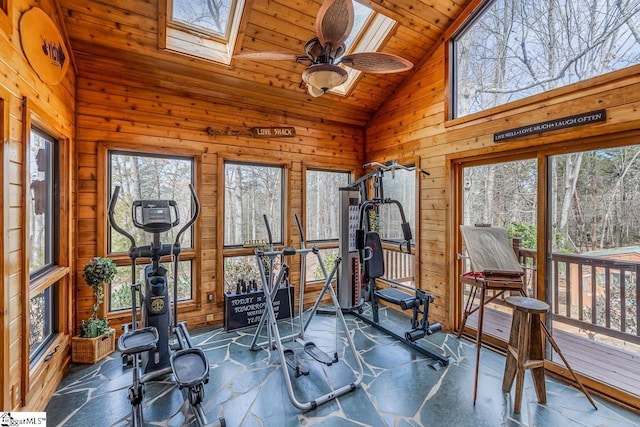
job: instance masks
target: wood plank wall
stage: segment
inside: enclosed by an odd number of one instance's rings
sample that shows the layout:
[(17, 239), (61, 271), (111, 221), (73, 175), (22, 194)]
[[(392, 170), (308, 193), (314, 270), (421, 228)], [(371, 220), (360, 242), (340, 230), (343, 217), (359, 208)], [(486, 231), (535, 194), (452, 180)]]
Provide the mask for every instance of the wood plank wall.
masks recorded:
[[(198, 222), (200, 246), (197, 250), (200, 266), (194, 303), (185, 307), (181, 315), (190, 328), (211, 324), (223, 324), (222, 298), (223, 278), (221, 251), (222, 245), (223, 184), (222, 165), (225, 160), (283, 165), (287, 172), (286, 239), (293, 246), (299, 241), (293, 213), (301, 214), (304, 224), (302, 174), (305, 166), (354, 171), (360, 170), (363, 159), (363, 140), (364, 130), (360, 127), (329, 122), (321, 118), (310, 120), (274, 114), (230, 104), (223, 99), (203, 98), (163, 87), (140, 70), (82, 53), (76, 53), (79, 71), (77, 101), (78, 191), (78, 276), (82, 265), (91, 257), (105, 254), (104, 228), (106, 224), (105, 164), (107, 150), (113, 148), (144, 152), (161, 152), (200, 158), (199, 172), (196, 178), (196, 189), (202, 204), (202, 212)], [(297, 138), (254, 139), (247, 135), (249, 128), (255, 126), (295, 126)], [(79, 283), (77, 291), (77, 319), (87, 318), (91, 311), (91, 289)], [(118, 329), (120, 324), (130, 321), (130, 312), (109, 315), (111, 324)], [(219, 130), (240, 131), (243, 135), (208, 135), (207, 127)], [(213, 292), (216, 297), (214, 303), (207, 302), (207, 294)]]
[[(638, 110), (640, 103), (640, 66), (635, 66), (491, 110), (484, 114), (477, 114), (465, 119), (445, 121), (446, 83), (445, 45), (443, 43), (423, 66), (384, 106), (366, 128), (366, 162), (419, 158), (419, 166), (432, 174), (420, 179), (419, 220), (419, 287), (435, 294), (435, 300), (430, 309), (430, 320), (441, 322), (445, 330), (451, 331), (459, 320), (459, 314), (454, 303), (458, 282), (455, 274), (456, 252), (455, 242), (460, 239), (457, 231), (453, 168), (454, 162), (486, 156), (504, 155), (503, 161), (511, 160), (525, 149), (535, 153), (552, 148), (557, 149), (578, 144), (589, 144), (592, 149), (600, 144), (640, 142), (640, 117)], [(605, 108), (607, 112), (606, 122), (530, 136), (498, 144), (492, 141), (495, 132)], [(617, 397), (638, 408), (640, 401), (635, 397), (618, 395)], [(538, 277), (544, 281), (544, 271), (538, 271)], [(605, 390), (615, 396), (617, 391)]]
[[(0, 292), (0, 404), (1, 410), (23, 410), (42, 411), (60, 380), (69, 360), (69, 338), (72, 332), (71, 305), (71, 286), (75, 273), (74, 239), (76, 231), (69, 225), (75, 222), (75, 164), (74, 160), (75, 144), (73, 137), (75, 126), (75, 73), (72, 65), (63, 81), (54, 87), (43, 83), (29, 65), (22, 52), (18, 24), (21, 14), (33, 6), (40, 7), (57, 22), (63, 35), (64, 30), (57, 20), (58, 14), (55, 2), (49, 1), (8, 0), (8, 10), (0, 12), (0, 89), (0, 128), (2, 140), (2, 226), (2, 260)], [(63, 179), (65, 203), (61, 207), (68, 215), (61, 229), (60, 245), (66, 252), (60, 256), (64, 264), (60, 281), (61, 309), (59, 329), (60, 333), (54, 345), (60, 344), (59, 349), (48, 362), (42, 361), (30, 368), (28, 350), (29, 324), (28, 313), (29, 301), (35, 291), (30, 291), (27, 256), (29, 251), (26, 245), (28, 233), (25, 215), (27, 193), (25, 160), (27, 127), (31, 123), (36, 124), (64, 142), (62, 156), (70, 165), (70, 171)]]

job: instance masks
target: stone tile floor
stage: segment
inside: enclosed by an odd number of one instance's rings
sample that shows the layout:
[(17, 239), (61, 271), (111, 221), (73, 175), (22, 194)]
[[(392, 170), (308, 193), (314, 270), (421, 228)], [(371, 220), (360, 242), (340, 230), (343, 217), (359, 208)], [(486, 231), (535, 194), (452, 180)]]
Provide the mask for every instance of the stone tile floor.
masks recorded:
[[(547, 377), (547, 404), (538, 404), (529, 373), (527, 373), (521, 414), (512, 414), (513, 393), (502, 393), (501, 388), (505, 357), (488, 350), (482, 350), (477, 403), (473, 405), (475, 344), (440, 331), (420, 341), (422, 346), (456, 359), (441, 371), (430, 368), (431, 360), (351, 315), (345, 315), (364, 366), (364, 380), (356, 390), (302, 414), (289, 401), (277, 352), (249, 350), (255, 328), (226, 332), (222, 328), (191, 331), (195, 342), (205, 350), (210, 364), (210, 379), (206, 387), (204, 409), (210, 422), (224, 415), (227, 426), (332, 426), (606, 426), (640, 426), (640, 416), (595, 397), (598, 410), (594, 409), (578, 389)], [(124, 426), (130, 424), (130, 409), (126, 391), (131, 381), (131, 370), (122, 368), (120, 355), (116, 352), (96, 365), (72, 365), (46, 408), (49, 426)], [(292, 379), (297, 400), (307, 401), (354, 380), (355, 363), (346, 346), (344, 336), (336, 338), (334, 316), (319, 315), (313, 319), (306, 337), (330, 353), (338, 346), (341, 361), (329, 367), (312, 362), (309, 376)], [(181, 392), (169, 378), (147, 384), (144, 405), (145, 424), (159, 426), (195, 425), (195, 419)], [(401, 334), (410, 326), (407, 318), (383, 309), (382, 320)]]

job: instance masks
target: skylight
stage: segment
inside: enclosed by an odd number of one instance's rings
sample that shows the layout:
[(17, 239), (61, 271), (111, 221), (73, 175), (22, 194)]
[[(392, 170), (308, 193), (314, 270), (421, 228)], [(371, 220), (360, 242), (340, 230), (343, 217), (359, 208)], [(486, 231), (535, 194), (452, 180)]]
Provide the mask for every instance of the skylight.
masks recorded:
[(245, 0), (164, 0), (166, 13), (166, 17), (160, 16), (159, 28), (165, 29), (165, 34), (161, 34), (160, 41), (160, 48), (171, 50), (230, 65), (232, 53), (236, 42), (242, 12)]
[(362, 33), (363, 29), (368, 22), (368, 21), (373, 14), (373, 10), (364, 5), (357, 2), (353, 2), (354, 8), (354, 22), (352, 30), (345, 42), (345, 45), (349, 48), (353, 47), (354, 42)]
[[(376, 12), (364, 5), (354, 1), (354, 25), (350, 34), (345, 43), (347, 47), (347, 54), (362, 52), (375, 52), (379, 50), (386, 38), (397, 22), (394, 20)], [(352, 88), (361, 72), (349, 67), (344, 67), (348, 74), (347, 82), (329, 91), (341, 95), (346, 95), (348, 91)]]
[(220, 0), (216, 1), (200, 0), (173, 0), (170, 10), (171, 14), (169, 19), (170, 24), (180, 27), (189, 28), (219, 37), (226, 41), (228, 38), (229, 23), (233, 16), (235, 2), (232, 0)]

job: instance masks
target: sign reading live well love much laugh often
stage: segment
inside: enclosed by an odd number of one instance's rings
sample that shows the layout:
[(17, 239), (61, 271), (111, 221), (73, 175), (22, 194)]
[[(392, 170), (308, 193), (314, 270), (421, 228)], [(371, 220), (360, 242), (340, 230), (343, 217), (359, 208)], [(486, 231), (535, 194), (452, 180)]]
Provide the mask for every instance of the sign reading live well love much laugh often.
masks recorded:
[(69, 55), (62, 36), (52, 19), (40, 8), (33, 7), (21, 15), (19, 24), (20, 36), (23, 51), (29, 63), (42, 81), (54, 85), (59, 83), (64, 77), (69, 65)]
[(566, 128), (571, 127), (606, 121), (606, 110), (598, 110), (571, 116), (552, 120), (536, 124), (521, 127), (500, 132), (494, 134), (494, 142), (502, 142), (509, 139), (526, 136), (527, 135), (539, 133)]

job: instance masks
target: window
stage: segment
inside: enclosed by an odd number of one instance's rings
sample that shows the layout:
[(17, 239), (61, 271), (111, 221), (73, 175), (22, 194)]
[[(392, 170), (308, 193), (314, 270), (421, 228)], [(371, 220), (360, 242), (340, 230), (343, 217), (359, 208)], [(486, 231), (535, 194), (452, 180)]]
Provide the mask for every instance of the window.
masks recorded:
[(172, 0), (170, 10), (170, 25), (177, 27), (181, 27), (212, 36), (227, 41), (229, 37), (230, 24), (233, 19), (235, 11), (235, 1), (231, 0), (214, 1), (208, 0)]
[(225, 291), (235, 291), (237, 282), (242, 279), (247, 283), (251, 280), (259, 280), (259, 274), (253, 253), (255, 247), (264, 247), (269, 239), (264, 219), (265, 215), (271, 229), (273, 244), (283, 244), (284, 196), (284, 169), (279, 166), (225, 162), (224, 167), (224, 270)]
[[(305, 238), (309, 241), (320, 241), (324, 243), (320, 252), (324, 265), (330, 272), (338, 255), (339, 223), (340, 219), (339, 204), (340, 193), (338, 188), (348, 186), (350, 179), (350, 172), (306, 169), (306, 211), (305, 215), (306, 223)], [(315, 255), (309, 255), (306, 259), (306, 270), (305, 277), (307, 281), (320, 280), (324, 278), (322, 270)]]
[(38, 293), (30, 298), (29, 307), (29, 354), (31, 363), (38, 361), (56, 334), (58, 326), (56, 306), (57, 296), (57, 287), (55, 283), (47, 286), (45, 276), (58, 265), (58, 251), (57, 253), (59, 198), (58, 192), (59, 178), (57, 167), (57, 141), (44, 132), (32, 127), (28, 147), (29, 174), (28, 179), (30, 199), (28, 204), (29, 222), (29, 274), (31, 286)]
[[(147, 245), (153, 240), (153, 235), (135, 227), (131, 213), (132, 203), (136, 200), (173, 200), (177, 202), (180, 219), (180, 224), (166, 232), (160, 234), (160, 242), (165, 243), (173, 243), (179, 230), (192, 215), (192, 202), (189, 186), (194, 180), (194, 160), (190, 158), (114, 151), (109, 151), (109, 186), (111, 195), (118, 184), (121, 188), (118, 202), (115, 208), (115, 217), (118, 224), (132, 235), (139, 246)], [(130, 242), (123, 236), (109, 226), (107, 253), (118, 263), (118, 272), (110, 287), (108, 304), (109, 310), (120, 310), (131, 306), (130, 294), (131, 274), (130, 258), (124, 255), (128, 253)], [(194, 261), (196, 256), (193, 246), (193, 229), (181, 237), (181, 247), (178, 284), (180, 301), (192, 299)], [(165, 265), (169, 281), (173, 281), (173, 264), (171, 259), (165, 259)], [(139, 265), (137, 275), (142, 282), (144, 265)]]
[[(393, 200), (397, 200), (402, 206), (406, 221), (409, 223), (412, 231), (412, 245), (415, 244), (415, 238), (416, 186), (416, 176), (414, 170), (397, 169), (392, 172), (386, 172), (383, 176), (383, 180), (384, 198), (388, 198)], [(398, 241), (403, 239), (402, 225), (402, 220), (399, 208), (394, 204), (385, 204), (380, 206), (379, 213), (379, 226), (381, 239)]]
[[(358, 2), (353, 2), (354, 8), (354, 24), (351, 32), (345, 42), (347, 49), (346, 53), (349, 54), (361, 52), (374, 52), (379, 50), (389, 34), (398, 22), (381, 14)], [(349, 67), (344, 67), (348, 74), (347, 81), (341, 85), (331, 90), (332, 93), (336, 93), (342, 95), (346, 95), (362, 72)]]
[(283, 185), (284, 173), (281, 167), (235, 163), (227, 162), (225, 166), (224, 223), (224, 247), (241, 246), (249, 241), (268, 241), (268, 235), (263, 216), (268, 218), (274, 244), (283, 243)]
[(640, 24), (640, 3), (634, 0), (627, 0), (615, 2), (600, 0), (535, 0), (514, 2), (506, 0), (489, 1), (452, 39), (453, 118), (461, 117), (630, 66), (640, 63), (640, 39), (637, 35)]
[(382, 178), (383, 197), (389, 199), (398, 201), (402, 207), (405, 219), (410, 226), (412, 234), (411, 244), (412, 248), (411, 254), (406, 253), (406, 246), (402, 252), (396, 243), (404, 241), (404, 235), (402, 229), (402, 219), (400, 210), (396, 204), (384, 204), (379, 207), (377, 221), (380, 236), (384, 243), (383, 249), (385, 264), (385, 279), (409, 286), (415, 286), (415, 255), (413, 250), (415, 246), (416, 226), (415, 216), (416, 208), (416, 174), (415, 170), (396, 169), (391, 172), (385, 172)]
[(50, 286), (30, 299), (29, 310), (30, 329), (29, 332), (29, 356), (32, 363), (38, 360), (44, 352), (57, 332), (57, 314), (56, 310), (58, 305), (57, 290), (58, 286), (55, 284)]
[(244, 0), (166, 0), (160, 3), (160, 7), (166, 7), (166, 18), (160, 13), (159, 28), (164, 29), (164, 33), (160, 35), (160, 47), (175, 51), (226, 64), (230, 64), (238, 33), (242, 11), (244, 7)]
[(339, 237), (339, 188), (347, 186), (349, 182), (350, 174), (345, 172), (314, 170), (309, 169), (306, 173), (306, 234), (305, 236), (308, 241), (327, 240), (333, 240), (337, 241)]

